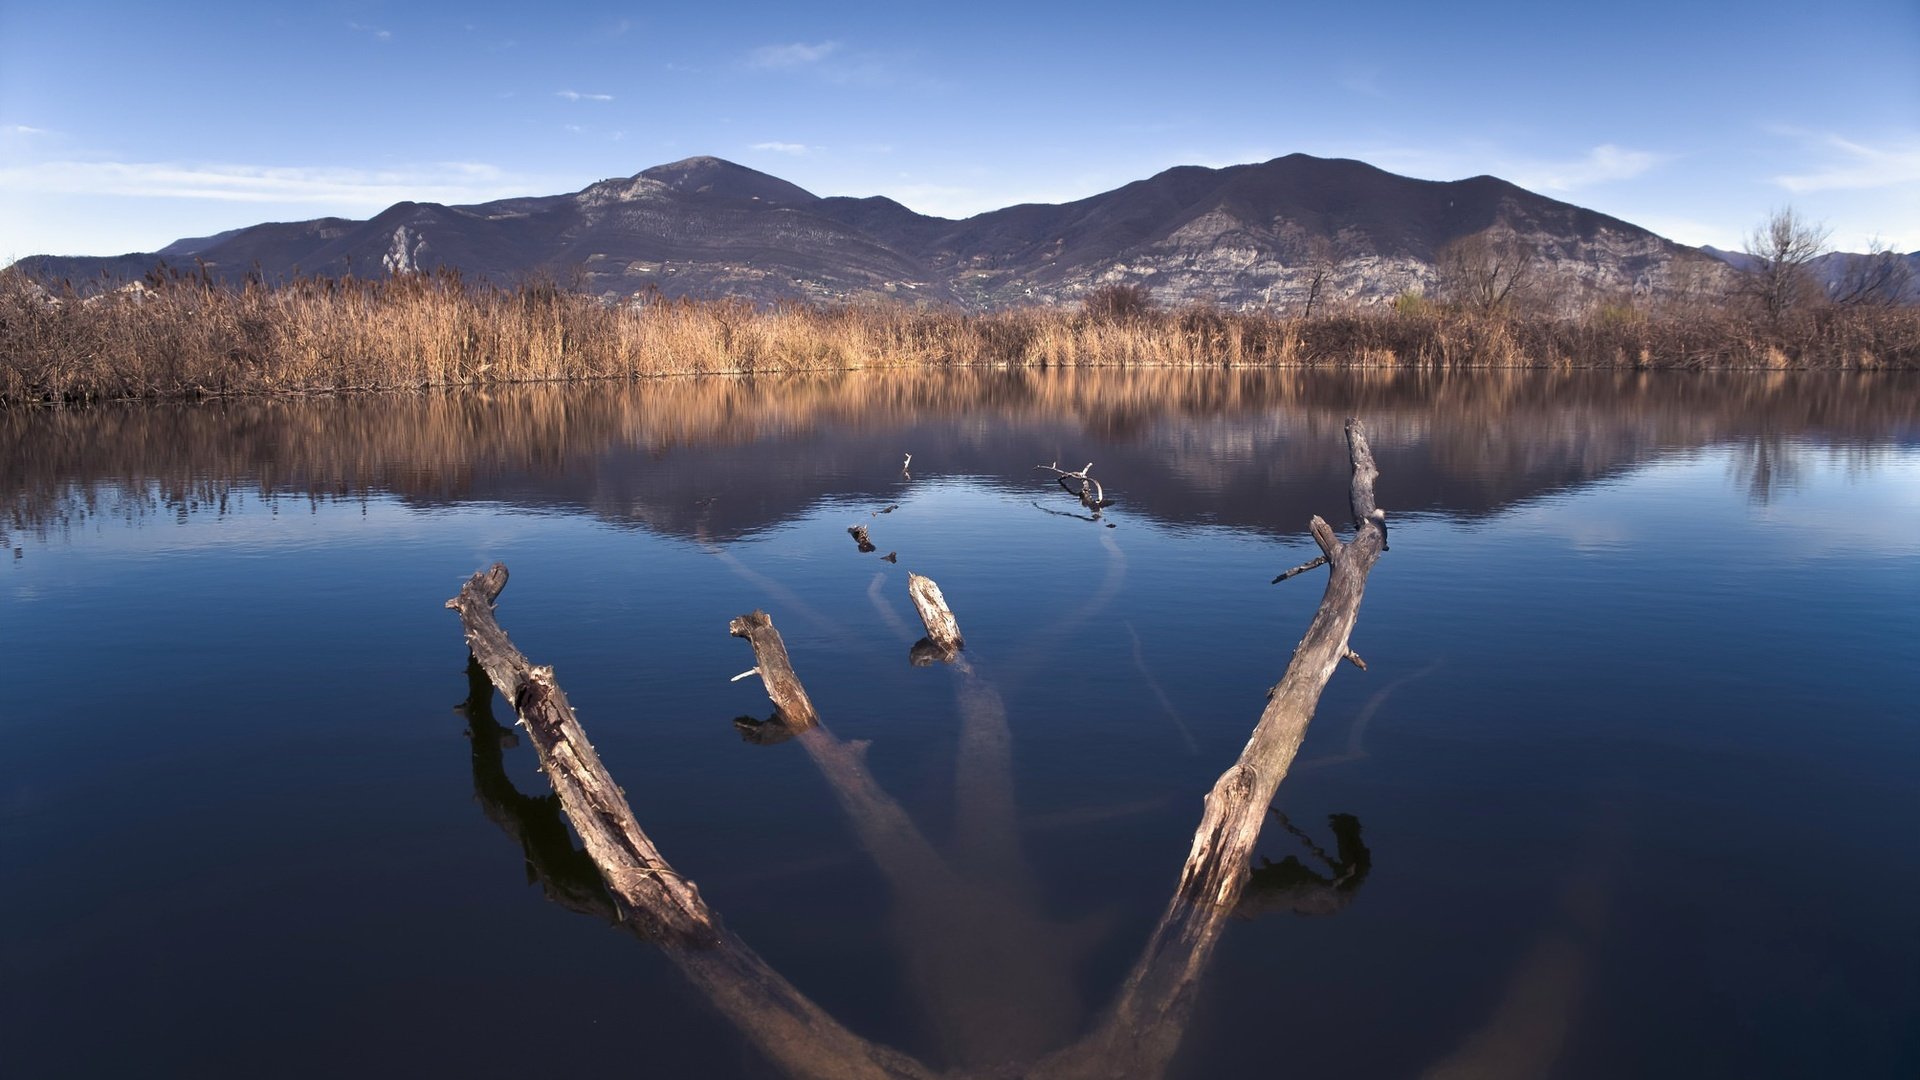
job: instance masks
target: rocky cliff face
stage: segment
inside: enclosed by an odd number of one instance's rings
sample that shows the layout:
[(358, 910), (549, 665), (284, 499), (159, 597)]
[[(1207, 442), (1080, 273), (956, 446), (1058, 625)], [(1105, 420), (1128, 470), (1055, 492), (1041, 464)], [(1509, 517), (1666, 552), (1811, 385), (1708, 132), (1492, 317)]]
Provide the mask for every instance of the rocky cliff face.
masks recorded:
[(33, 257), (22, 264), (39, 278), (81, 281), (137, 276), (160, 262), (197, 260), (217, 275), (236, 278), (257, 267), (265, 276), (428, 271), (444, 266), (505, 284), (542, 277), (616, 299), (638, 294), (843, 302), (884, 298), (983, 309), (1032, 304), (1070, 304), (1106, 284), (1143, 285), (1162, 303), (1299, 309), (1317, 277), (1323, 299), (1366, 304), (1436, 287), (1447, 246), (1474, 236), (1525, 246), (1539, 293), (1571, 304), (1610, 294), (1658, 295), (1728, 271), (1723, 263), (1622, 221), (1540, 196), (1489, 176), (1442, 184), (1396, 176), (1360, 162), (1293, 155), (1260, 164), (1214, 169), (1183, 167), (1069, 204), (1016, 206), (957, 221), (919, 215), (886, 198), (820, 198), (788, 182), (715, 158), (692, 158), (557, 196), (514, 199), (472, 206), (401, 203), (364, 223), (337, 219), (262, 225), (175, 244), (159, 253), (103, 259)]

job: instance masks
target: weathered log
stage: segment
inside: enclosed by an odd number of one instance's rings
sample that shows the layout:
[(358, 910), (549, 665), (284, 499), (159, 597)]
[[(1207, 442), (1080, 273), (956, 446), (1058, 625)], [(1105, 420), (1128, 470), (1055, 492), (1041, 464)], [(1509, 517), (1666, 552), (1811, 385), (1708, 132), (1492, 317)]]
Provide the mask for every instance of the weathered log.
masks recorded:
[(1368, 574), (1386, 546), (1385, 514), (1374, 505), (1373, 486), (1377, 473), (1362, 421), (1349, 419), (1346, 426), (1353, 474), (1349, 501), (1357, 533), (1350, 542), (1339, 542), (1323, 519), (1312, 518), (1311, 529), (1332, 567), (1322, 601), (1283, 678), (1276, 686), (1239, 761), (1222, 775), (1206, 799), (1204, 815), (1180, 881), (1179, 894), (1194, 902), (1231, 908), (1247, 873), (1248, 859), (1273, 796), (1303, 740), (1319, 698), (1337, 665), (1350, 654), (1349, 644)]
[(780, 719), (797, 733), (819, 724), (818, 715), (793, 669), (783, 642), (766, 612), (757, 610), (729, 621), (729, 633), (747, 640), (753, 649), (756, 665), (752, 672), (760, 675), (769, 697), (776, 706)]
[(910, 598), (927, 632), (925, 641), (940, 653), (950, 657), (958, 653), (965, 643), (956, 619), (946, 602), (938, 585), (930, 578), (910, 572), (908, 576), (908, 590)]
[(1350, 418), (1346, 427), (1353, 473), (1349, 502), (1357, 530), (1353, 540), (1342, 544), (1323, 520), (1315, 516), (1309, 527), (1332, 567), (1321, 604), (1237, 762), (1221, 776), (1205, 799), (1203, 814), (1174, 896), (1105, 1018), (1082, 1040), (1036, 1064), (1028, 1076), (1057, 1078), (1161, 1075), (1179, 1045), (1196, 990), (1229, 915), (1241, 896), (1249, 876), (1249, 858), (1277, 788), (1297, 752), (1325, 684), (1349, 650), (1348, 644), (1368, 574), (1385, 546), (1385, 514), (1374, 505), (1373, 484), (1377, 474), (1363, 423)]
[[(1069, 960), (1076, 936), (1042, 919), (1019, 857), (1011, 778), (1010, 737), (1000, 697), (975, 679), (966, 659), (957, 657), (954, 670), (961, 681), (962, 738), (956, 780), (958, 847), (970, 874), (962, 876), (935, 850), (900, 804), (882, 789), (866, 766), (867, 742), (841, 740), (818, 720), (792, 737), (817, 767), (897, 900), (893, 918), (910, 986), (926, 1007), (930, 1026), (950, 1060), (967, 1065), (997, 1064), (1034, 1056), (1055, 1045), (1076, 1020), (1077, 1002)], [(750, 640), (764, 671), (769, 654), (799, 689), (777, 630), (758, 612), (734, 621), (752, 620)]]
[(506, 567), (499, 564), (474, 575), (446, 605), (460, 614), (472, 655), (518, 712), (562, 807), (615, 899), (623, 925), (646, 938), (661, 942), (676, 965), (759, 1049), (791, 1075), (832, 1080), (843, 1077), (893, 1080), (934, 1075), (913, 1058), (855, 1036), (792, 986), (720, 923), (692, 883), (672, 869), (639, 827), (623, 795), (589, 745), (550, 668), (533, 668), (497, 625), (491, 605), (507, 581)]
[(575, 828), (623, 908), (652, 925), (656, 938), (688, 944), (710, 944), (718, 929), (696, 887), (671, 869), (634, 818), (624, 798), (589, 743), (550, 667), (535, 667), (516, 649), (495, 620), (492, 603), (507, 582), (507, 569), (499, 564), (474, 575), (446, 605), (459, 613), (471, 653), (519, 715)]
[(510, 729), (500, 725), (492, 713), (495, 690), (485, 669), (470, 655), (468, 663), (468, 698), (456, 709), (466, 718), (474, 794), (484, 814), (520, 846), (529, 877), (538, 882), (547, 898), (562, 907), (612, 923), (620, 921), (621, 915), (596, 865), (585, 851), (576, 847), (561, 814), (561, 805), (555, 795), (528, 796), (517, 789), (506, 773), (503, 750), (518, 743)]

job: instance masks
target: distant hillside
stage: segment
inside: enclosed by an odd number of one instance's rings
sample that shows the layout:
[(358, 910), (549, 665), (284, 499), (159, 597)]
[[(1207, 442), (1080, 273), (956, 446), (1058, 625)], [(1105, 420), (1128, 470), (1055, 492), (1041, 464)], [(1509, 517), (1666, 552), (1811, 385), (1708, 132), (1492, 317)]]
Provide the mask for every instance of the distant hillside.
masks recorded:
[(271, 281), (299, 273), (364, 275), (450, 267), (474, 277), (511, 284), (537, 276), (613, 298), (654, 291), (667, 296), (738, 297), (761, 303), (789, 300), (858, 301), (885, 297), (979, 309), (1074, 302), (1090, 290), (1112, 283), (1144, 284), (1161, 303), (1211, 302), (1235, 309), (1301, 302), (1317, 237), (1338, 256), (1325, 295), (1368, 303), (1434, 284), (1436, 253), (1451, 241), (1480, 234), (1515, 238), (1536, 252), (1540, 276), (1554, 294), (1576, 300), (1607, 292), (1658, 294), (1727, 273), (1719, 261), (1623, 221), (1538, 195), (1491, 176), (1439, 183), (1396, 176), (1361, 162), (1297, 155), (1220, 169), (1180, 167), (1071, 204), (1015, 206), (960, 220), (924, 216), (886, 198), (820, 198), (784, 180), (713, 157), (695, 157), (591, 185), (576, 193), (460, 206), (403, 202), (364, 222), (334, 218), (258, 225), (170, 245), (160, 252), (105, 258), (33, 256), (20, 265), (43, 280), (101, 283), (141, 276), (162, 261), (236, 279), (256, 270)]

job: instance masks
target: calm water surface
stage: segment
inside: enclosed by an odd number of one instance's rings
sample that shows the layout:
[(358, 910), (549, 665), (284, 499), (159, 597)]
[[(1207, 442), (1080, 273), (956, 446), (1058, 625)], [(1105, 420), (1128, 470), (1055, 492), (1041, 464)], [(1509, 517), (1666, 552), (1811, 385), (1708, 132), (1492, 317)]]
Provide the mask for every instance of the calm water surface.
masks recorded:
[[(967, 372), (0, 413), (0, 650), (9, 692), (0, 727), (0, 1046), (8, 1075), (778, 1075), (657, 949), (608, 928), (608, 900), (566, 833), (504, 704), (471, 695), (459, 625), (441, 602), (494, 559), (512, 568), (499, 619), (533, 661), (552, 664), (643, 825), (742, 938), (851, 1030), (943, 1068), (1032, 1059), (1096, 1022), (1168, 899), (1207, 788), (1238, 752), (1318, 600), (1322, 577), (1268, 581), (1314, 552), (1307, 517), (1345, 518), (1345, 416), (1371, 424), (1393, 540), (1370, 582), (1353, 643), (1370, 668), (1336, 673), (1262, 840), (1254, 883), (1212, 960), (1169, 1073), (1178, 1076), (1920, 1076), (1920, 380), (1886, 377)], [(734, 720), (770, 712), (728, 618), (768, 610), (835, 739), (863, 742), (874, 779), (958, 879), (1005, 902), (989, 920), (967, 916), (871, 847), (800, 746), (746, 740)], [(1005, 702), (1008, 742), (981, 741), (959, 673), (909, 665), (908, 570), (937, 579), (960, 617), (979, 679)], [(1116, 504), (1095, 522), (1033, 465), (1093, 466)], [(941, 967), (1004, 940), (1039, 942), (1010, 966)], [(845, 531), (862, 522), (880, 550), (861, 555)]]

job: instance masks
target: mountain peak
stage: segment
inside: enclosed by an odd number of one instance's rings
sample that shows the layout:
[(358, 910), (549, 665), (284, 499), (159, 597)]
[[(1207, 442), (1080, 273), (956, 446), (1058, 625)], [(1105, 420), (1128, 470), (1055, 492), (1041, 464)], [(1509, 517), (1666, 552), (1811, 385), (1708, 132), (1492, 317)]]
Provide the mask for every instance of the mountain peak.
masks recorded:
[(646, 169), (638, 176), (686, 193), (758, 201), (770, 204), (804, 204), (818, 201), (818, 197), (787, 181), (713, 156), (696, 156)]

